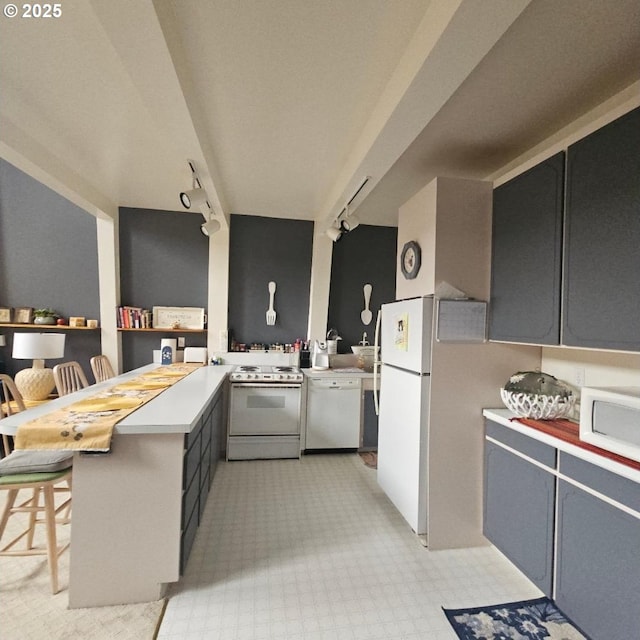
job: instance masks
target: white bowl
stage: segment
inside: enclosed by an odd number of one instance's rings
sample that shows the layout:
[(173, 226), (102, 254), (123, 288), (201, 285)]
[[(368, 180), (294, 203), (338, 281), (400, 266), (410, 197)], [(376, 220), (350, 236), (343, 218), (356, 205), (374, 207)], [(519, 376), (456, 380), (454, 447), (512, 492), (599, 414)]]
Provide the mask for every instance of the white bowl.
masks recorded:
[(372, 345), (365, 345), (367, 346), (359, 345), (355, 345), (350, 347), (354, 354), (358, 356), (369, 357), (375, 357), (377, 348)]
[(522, 393), (507, 391), (503, 387), (501, 390), (501, 397), (506, 407), (518, 416), (527, 418), (549, 420), (565, 417), (570, 414), (575, 402), (575, 398), (572, 394), (567, 397), (563, 397), (559, 395), (553, 396), (537, 394)]

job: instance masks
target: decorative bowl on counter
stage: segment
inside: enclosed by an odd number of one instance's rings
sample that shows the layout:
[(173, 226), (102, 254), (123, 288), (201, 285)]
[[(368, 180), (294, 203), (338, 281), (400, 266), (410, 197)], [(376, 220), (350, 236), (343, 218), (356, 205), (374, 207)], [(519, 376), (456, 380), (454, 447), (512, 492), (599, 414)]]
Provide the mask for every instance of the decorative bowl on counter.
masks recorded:
[(519, 372), (512, 375), (506, 385), (501, 390), (501, 398), (506, 407), (519, 417), (548, 420), (567, 417), (571, 412), (575, 403), (575, 397), (568, 386), (549, 374), (538, 372)]

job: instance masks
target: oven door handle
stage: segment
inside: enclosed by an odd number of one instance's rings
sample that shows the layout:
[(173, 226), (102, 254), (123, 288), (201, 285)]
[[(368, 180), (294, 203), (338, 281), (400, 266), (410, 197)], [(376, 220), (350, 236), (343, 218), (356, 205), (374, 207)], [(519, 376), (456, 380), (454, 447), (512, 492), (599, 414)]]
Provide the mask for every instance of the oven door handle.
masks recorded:
[(297, 384), (281, 384), (259, 383), (232, 383), (232, 388), (243, 388), (278, 389), (301, 389), (301, 383)]

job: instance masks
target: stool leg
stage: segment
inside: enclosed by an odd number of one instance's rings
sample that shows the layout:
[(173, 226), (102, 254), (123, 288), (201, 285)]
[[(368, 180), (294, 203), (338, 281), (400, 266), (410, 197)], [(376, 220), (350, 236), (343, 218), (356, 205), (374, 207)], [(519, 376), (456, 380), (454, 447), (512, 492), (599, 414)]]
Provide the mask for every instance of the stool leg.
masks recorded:
[(8, 489), (7, 492), (7, 499), (3, 513), (0, 519), (0, 541), (3, 535), (9, 518), (11, 514), (11, 510), (13, 507), (18, 494), (18, 489)]
[(58, 593), (58, 551), (56, 535), (56, 521), (53, 484), (43, 487), (47, 538), (47, 550), (48, 560), (51, 577), (52, 594)]
[(40, 488), (34, 488), (32, 498), (30, 502), (31, 510), (29, 516), (29, 525), (27, 537), (27, 549), (33, 549), (33, 542), (40, 498)]

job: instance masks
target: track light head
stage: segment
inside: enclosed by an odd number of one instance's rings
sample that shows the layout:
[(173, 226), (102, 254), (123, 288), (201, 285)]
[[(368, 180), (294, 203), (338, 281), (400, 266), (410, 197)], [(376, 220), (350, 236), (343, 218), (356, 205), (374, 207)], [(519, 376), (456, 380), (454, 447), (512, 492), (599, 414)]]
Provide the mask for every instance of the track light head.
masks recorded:
[(329, 227), (326, 231), (326, 235), (334, 242), (335, 242), (339, 241), (342, 236), (342, 231), (339, 227), (331, 226), (333, 227)]
[(201, 225), (201, 231), (204, 235), (208, 237), (216, 233), (220, 229), (221, 225), (219, 221), (213, 218)]
[(343, 232), (349, 232), (353, 230), (360, 225), (360, 220), (354, 215), (350, 215), (341, 220), (340, 227)]
[(180, 200), (183, 206), (187, 209), (207, 204), (207, 195), (204, 189), (200, 188), (196, 188), (185, 192), (180, 192)]

